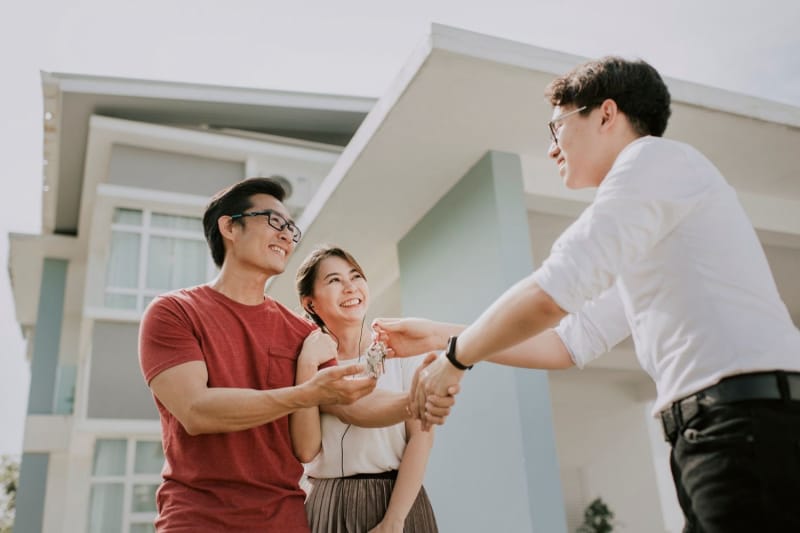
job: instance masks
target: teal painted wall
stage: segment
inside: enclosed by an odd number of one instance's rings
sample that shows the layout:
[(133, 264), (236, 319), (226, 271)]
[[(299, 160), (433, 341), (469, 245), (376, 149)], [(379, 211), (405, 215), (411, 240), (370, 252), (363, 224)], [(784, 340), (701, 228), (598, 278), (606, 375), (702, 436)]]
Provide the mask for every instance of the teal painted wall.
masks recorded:
[[(501, 531), (548, 533), (567, 532), (553, 429), (547, 373), (482, 363), (465, 376), (455, 409), (446, 424), (438, 429), (426, 477), (426, 484), (442, 531), (484, 532)], [(509, 286), (534, 271), (520, 161), (515, 154), (488, 152), (398, 244), (403, 314), (459, 323), (471, 323)]]
[(68, 262), (66, 260), (45, 258), (43, 268), (32, 353), (30, 388), (27, 414), (50, 414), (54, 413), (55, 395), (59, 362), (59, 348), (63, 318), (65, 288)]
[[(70, 378), (66, 375), (59, 375), (59, 348), (63, 318), (66, 281), (68, 263), (67, 260), (44, 258), (32, 353), (30, 387), (27, 414), (34, 415), (62, 414), (67, 408), (62, 399), (63, 394), (55, 391), (64, 388), (64, 381)], [(49, 453), (23, 453), (20, 469), (20, 479), (17, 494), (14, 532), (20, 533), (41, 531), (46, 490), (49, 459)]]
[(16, 499), (15, 517), (13, 533), (33, 533), (42, 531), (44, 503), (45, 499), (49, 458), (49, 453), (23, 453), (21, 464), (19, 482)]

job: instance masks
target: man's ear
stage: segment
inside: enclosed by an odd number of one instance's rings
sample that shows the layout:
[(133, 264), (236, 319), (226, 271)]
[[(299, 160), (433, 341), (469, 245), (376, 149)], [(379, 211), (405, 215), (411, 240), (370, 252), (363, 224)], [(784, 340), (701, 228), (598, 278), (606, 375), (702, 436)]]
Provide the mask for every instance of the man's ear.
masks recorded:
[(222, 237), (233, 241), (234, 235), (234, 231), (233, 227), (235, 222), (231, 217), (227, 215), (223, 215), (218, 218), (217, 221), (218, 228)]
[(604, 100), (600, 106), (601, 116), (601, 126), (611, 125), (615, 122), (619, 114), (619, 110), (617, 104), (613, 99), (608, 98)]

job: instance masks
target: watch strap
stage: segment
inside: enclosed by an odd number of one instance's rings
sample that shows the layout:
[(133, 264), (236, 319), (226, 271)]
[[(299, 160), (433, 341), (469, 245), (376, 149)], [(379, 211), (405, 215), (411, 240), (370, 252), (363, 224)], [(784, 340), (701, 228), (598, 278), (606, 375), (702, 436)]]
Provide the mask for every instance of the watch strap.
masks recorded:
[(457, 337), (452, 335), (448, 340), (447, 346), (445, 354), (449, 362), (459, 370), (464, 371), (472, 369), (473, 365), (465, 365), (460, 362), (456, 359), (455, 354), (456, 343)]

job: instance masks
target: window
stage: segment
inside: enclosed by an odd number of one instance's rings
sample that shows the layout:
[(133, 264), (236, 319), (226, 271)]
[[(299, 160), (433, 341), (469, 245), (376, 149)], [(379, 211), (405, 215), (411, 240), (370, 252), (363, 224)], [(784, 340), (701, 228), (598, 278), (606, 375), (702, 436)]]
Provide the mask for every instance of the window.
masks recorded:
[(205, 241), (200, 218), (172, 215), (137, 209), (116, 208), (113, 216), (109, 258), (107, 270), (104, 307), (142, 311), (156, 295), (171, 290), (200, 284), (213, 276), (214, 268)]
[(89, 533), (154, 533), (153, 523), (156, 513), (155, 492), (161, 481), (160, 473), (164, 462), (164, 457), (160, 441), (128, 439), (97, 439), (95, 446), (92, 470), (88, 526)]

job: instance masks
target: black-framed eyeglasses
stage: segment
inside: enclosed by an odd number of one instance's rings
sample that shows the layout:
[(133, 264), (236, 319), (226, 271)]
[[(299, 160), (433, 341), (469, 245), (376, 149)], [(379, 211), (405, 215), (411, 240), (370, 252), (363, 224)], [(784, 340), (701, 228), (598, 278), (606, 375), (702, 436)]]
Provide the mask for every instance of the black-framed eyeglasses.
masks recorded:
[(287, 228), (291, 231), (293, 242), (297, 243), (300, 241), (302, 234), (300, 229), (296, 226), (294, 222), (287, 220), (285, 217), (273, 210), (267, 208), (267, 210), (244, 213), (234, 215), (230, 215), (232, 220), (242, 219), (244, 217), (251, 217), (262, 216), (266, 217), (267, 223), (274, 229), (280, 232)]
[(559, 127), (558, 123), (562, 122), (566, 118), (572, 115), (581, 112), (589, 107), (585, 105), (578, 108), (563, 114), (549, 121), (548, 125), (552, 142), (558, 146), (558, 131)]

